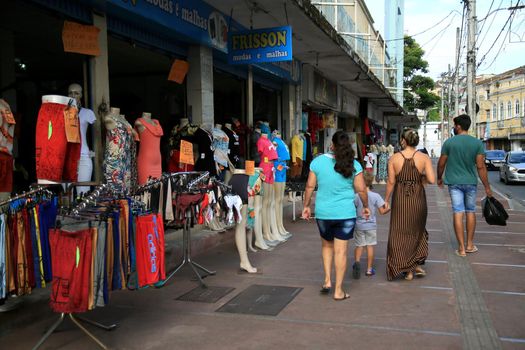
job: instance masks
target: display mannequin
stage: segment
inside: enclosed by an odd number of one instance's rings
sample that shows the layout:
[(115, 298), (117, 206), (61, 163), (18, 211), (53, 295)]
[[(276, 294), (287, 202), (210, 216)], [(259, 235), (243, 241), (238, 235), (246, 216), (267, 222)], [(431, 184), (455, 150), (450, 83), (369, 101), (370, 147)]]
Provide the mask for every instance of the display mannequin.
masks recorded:
[(136, 134), (130, 124), (120, 112), (119, 108), (112, 107), (109, 112), (104, 118), (104, 123), (107, 129), (106, 138), (106, 147), (104, 159), (104, 173), (107, 182), (117, 194), (128, 194), (132, 188), (132, 169), (134, 161), (135, 151), (135, 146), (134, 142)]
[(230, 162), (236, 168), (241, 166), (240, 161), (240, 148), (239, 137), (233, 129), (231, 123), (226, 123), (223, 130), (227, 135), (229, 139), (229, 152), (228, 154)]
[(151, 113), (143, 112), (142, 118), (138, 118), (135, 122), (135, 127), (139, 134), (140, 142), (139, 154), (137, 159), (138, 169), (138, 181), (139, 185), (145, 184), (149, 178), (159, 178), (162, 174), (162, 161), (160, 147), (160, 141), (163, 134), (162, 128), (158, 120), (151, 118)]
[(9, 105), (5, 100), (0, 99), (0, 201), (8, 199), (12, 191), (13, 183), (13, 158), (12, 154), (13, 146), (13, 141), (15, 125), (15, 121)]
[(262, 168), (255, 168), (254, 174), (250, 176), (248, 184), (248, 219), (247, 227), (251, 228), (251, 232), (255, 234), (255, 246), (260, 249), (265, 250), (269, 250), (270, 248), (266, 243), (263, 237), (262, 230), (262, 197), (261, 199), (263, 178)]
[(199, 127), (195, 132), (194, 137), (195, 142), (198, 148), (197, 159), (195, 163), (195, 171), (208, 171), (210, 174), (210, 176), (217, 176), (217, 167), (214, 160), (214, 154), (212, 146), (213, 140), (212, 128), (211, 124), (207, 123), (202, 123)]
[[(92, 180), (93, 163), (92, 159), (95, 154), (90, 151), (88, 139), (88, 131), (94, 123), (96, 119), (94, 112), (90, 109), (82, 107), (82, 103), (83, 91), (81, 86), (75, 83), (70, 85), (68, 89), (68, 96), (74, 98), (77, 104), (80, 126), (81, 149), (80, 158), (78, 166), (78, 182), (88, 182)], [(77, 186), (77, 194), (88, 192), (91, 188), (88, 186)]]
[(388, 152), (388, 148), (383, 145), (379, 147), (378, 166), (377, 174), (376, 179), (378, 183), (382, 184), (386, 184), (386, 182), (388, 175), (388, 158), (389, 160)]
[(388, 150), (389, 157), (393, 156), (393, 155), (395, 151), (395, 149), (393, 145), (389, 144), (387, 148)]
[(198, 154), (198, 148), (195, 143), (194, 136), (195, 131), (199, 128), (197, 127), (199, 126), (191, 125), (188, 118), (181, 118), (178, 125), (173, 128), (169, 140), (169, 146), (170, 152), (168, 158), (169, 158), (168, 167), (168, 171), (172, 173), (176, 172), (189, 171), (194, 171), (194, 165), (192, 164), (180, 163), (180, 148), (181, 140), (183, 140), (194, 144), (194, 154)]
[(272, 134), (274, 143), (276, 144), (278, 159), (274, 161), (275, 172), (274, 195), (276, 224), (280, 235), (287, 239), (292, 235), (284, 228), (283, 219), (283, 200), (286, 181), (287, 161), (290, 160), (290, 152), (285, 142), (281, 138), (281, 133), (276, 129)]
[(248, 188), (249, 177), (246, 173), (244, 169), (237, 169), (233, 171), (231, 180), (229, 184), (231, 185), (234, 192), (241, 198), (243, 205), (242, 204), (241, 214), (242, 218), (241, 222), (236, 224), (235, 231), (235, 240), (240, 259), (240, 269), (249, 273), (257, 273), (257, 269), (252, 266), (248, 258), (247, 247), (247, 234), (246, 230), (247, 222)]
[(247, 139), (250, 134), (250, 128), (244, 124), (237, 118), (233, 117), (235, 118), (232, 118), (233, 125), (233, 129), (232, 129), (236, 134), (238, 136), (239, 148), (239, 155), (240, 161), (242, 161), (246, 160), (247, 154)]
[[(263, 237), (269, 241), (284, 241), (284, 238), (280, 235), (276, 226), (275, 215), (275, 208), (272, 212), (272, 204), (275, 205), (273, 201), (274, 194), (274, 190), (273, 186), (274, 182), (274, 169), (273, 160), (278, 158), (276, 148), (269, 139), (267, 133), (262, 133), (257, 143), (258, 152), (261, 160), (259, 165), (262, 169), (264, 175), (263, 190), (262, 217)], [(272, 215), (274, 219), (272, 222)]]

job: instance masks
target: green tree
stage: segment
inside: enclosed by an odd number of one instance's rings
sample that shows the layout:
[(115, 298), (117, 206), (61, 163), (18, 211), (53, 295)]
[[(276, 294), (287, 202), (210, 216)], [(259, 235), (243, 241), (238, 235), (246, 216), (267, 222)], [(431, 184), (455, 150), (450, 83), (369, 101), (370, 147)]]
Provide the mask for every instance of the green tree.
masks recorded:
[(418, 74), (419, 73), (428, 73), (428, 62), (423, 59), (424, 51), (418, 43), (412, 37), (406, 36), (404, 38), (404, 87), (411, 90), (404, 90), (404, 108), (409, 111), (413, 111), (416, 109), (426, 110), (435, 106), (440, 101), (440, 97), (431, 92), (435, 84), (433, 80), (429, 77)]

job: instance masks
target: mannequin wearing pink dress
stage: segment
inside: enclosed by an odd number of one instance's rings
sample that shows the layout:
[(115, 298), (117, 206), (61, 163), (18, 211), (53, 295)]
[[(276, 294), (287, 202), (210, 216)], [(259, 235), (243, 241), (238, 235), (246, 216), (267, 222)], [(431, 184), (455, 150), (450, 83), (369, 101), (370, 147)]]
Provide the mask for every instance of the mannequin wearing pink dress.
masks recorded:
[(146, 183), (149, 177), (158, 178), (162, 175), (162, 163), (160, 145), (161, 136), (163, 135), (163, 130), (158, 120), (152, 119), (150, 113), (143, 113), (143, 117), (136, 120), (135, 126), (140, 136), (140, 146), (137, 160), (138, 170), (138, 181), (140, 186)]

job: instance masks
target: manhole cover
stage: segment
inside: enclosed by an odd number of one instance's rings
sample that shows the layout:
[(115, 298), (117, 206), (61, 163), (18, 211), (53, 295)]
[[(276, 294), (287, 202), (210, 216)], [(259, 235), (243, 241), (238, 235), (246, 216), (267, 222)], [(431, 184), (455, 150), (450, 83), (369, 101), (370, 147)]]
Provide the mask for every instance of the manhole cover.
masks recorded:
[(298, 287), (273, 286), (267, 285), (252, 285), (240, 293), (216, 311), (221, 312), (245, 314), (275, 316), (279, 314), (299, 293), (303, 289)]
[(209, 286), (206, 288), (200, 286), (193, 289), (187, 293), (177, 298), (175, 300), (198, 302), (211, 303), (215, 303), (223, 297), (235, 289), (235, 288), (215, 286)]

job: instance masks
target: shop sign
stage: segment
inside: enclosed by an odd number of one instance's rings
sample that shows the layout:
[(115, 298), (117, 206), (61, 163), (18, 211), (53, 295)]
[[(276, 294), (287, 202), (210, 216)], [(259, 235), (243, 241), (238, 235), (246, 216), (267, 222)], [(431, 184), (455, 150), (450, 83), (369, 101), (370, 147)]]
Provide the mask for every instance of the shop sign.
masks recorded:
[(359, 99), (354, 95), (347, 90), (346, 89), (342, 89), (342, 112), (345, 113), (355, 116), (359, 115), (358, 114), (359, 106)]
[(202, 1), (196, 0), (107, 0), (110, 4), (115, 5), (119, 8), (138, 15), (154, 23), (158, 23), (165, 27), (189, 37), (198, 42), (225, 52), (227, 51), (228, 28), (228, 23), (224, 15), (211, 6)]
[(228, 36), (228, 60), (230, 64), (248, 64), (283, 61), (292, 61), (292, 26), (284, 26), (278, 27), (261, 29), (230, 32)]
[(316, 71), (314, 71), (314, 98), (315, 102), (327, 105), (337, 109), (337, 85), (333, 82), (329, 80), (321, 75)]
[(100, 50), (98, 37), (100, 29), (95, 26), (89, 25), (84, 25), (69, 21), (64, 21), (64, 24), (62, 32), (62, 38), (64, 50), (66, 52), (76, 53), (93, 56), (97, 56), (100, 55)]

